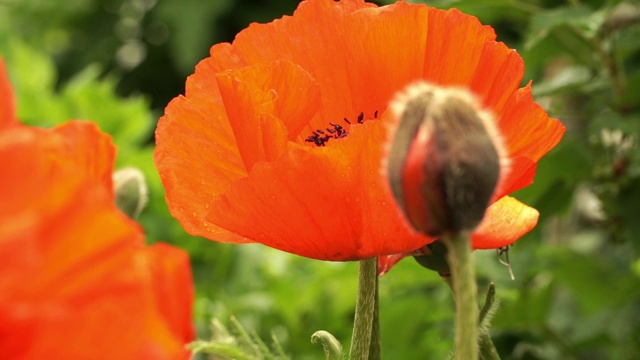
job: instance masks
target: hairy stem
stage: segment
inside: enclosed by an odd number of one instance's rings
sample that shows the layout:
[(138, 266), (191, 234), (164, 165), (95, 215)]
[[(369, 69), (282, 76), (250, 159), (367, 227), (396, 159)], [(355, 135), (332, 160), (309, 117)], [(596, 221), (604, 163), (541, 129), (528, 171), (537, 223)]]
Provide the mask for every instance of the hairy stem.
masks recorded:
[(464, 232), (444, 236), (442, 239), (448, 249), (448, 259), (451, 271), (456, 308), (455, 319), (455, 359), (460, 360), (477, 360), (479, 355), (478, 340), (478, 307), (476, 299), (477, 293), (477, 288), (473, 263), (471, 255), (470, 237), (468, 233)]
[(500, 360), (500, 357), (493, 343), (489, 333), (481, 333), (479, 339), (480, 345), (479, 343), (480, 351), (480, 360)]
[(381, 349), (380, 329), (379, 320), (379, 291), (378, 293), (379, 285), (378, 283), (379, 279), (376, 275), (375, 286), (374, 305), (374, 309), (372, 323), (372, 330), (370, 346), (369, 355), (369, 360), (382, 360)]
[(377, 258), (361, 260), (359, 269), (358, 288), (352, 339), (349, 357), (350, 360), (368, 360), (370, 350), (372, 335), (372, 330), (376, 297), (377, 273)]

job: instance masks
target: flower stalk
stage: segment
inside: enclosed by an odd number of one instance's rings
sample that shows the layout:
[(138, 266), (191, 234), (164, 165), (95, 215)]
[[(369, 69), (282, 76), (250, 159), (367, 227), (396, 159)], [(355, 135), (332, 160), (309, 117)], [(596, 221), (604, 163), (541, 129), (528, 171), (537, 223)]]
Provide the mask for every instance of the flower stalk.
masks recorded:
[[(350, 360), (363, 360), (370, 359), (369, 355), (372, 345), (372, 332), (375, 315), (377, 288), (377, 259), (376, 257), (360, 261), (359, 269), (358, 288), (353, 331), (349, 357)], [(377, 353), (379, 357), (379, 351)]]
[[(375, 278), (374, 312), (373, 310), (372, 331), (370, 344), (369, 357), (370, 360), (379, 360), (382, 358), (381, 351), (380, 327), (379, 320), (379, 279), (377, 275)], [(377, 260), (376, 262), (376, 269), (377, 267)]]
[(448, 259), (451, 271), (456, 310), (455, 313), (455, 360), (465, 360), (478, 359), (479, 354), (478, 339), (478, 306), (476, 301), (477, 291), (473, 261), (471, 254), (471, 250), (470, 237), (468, 232), (463, 231), (443, 236), (442, 239), (448, 249)]

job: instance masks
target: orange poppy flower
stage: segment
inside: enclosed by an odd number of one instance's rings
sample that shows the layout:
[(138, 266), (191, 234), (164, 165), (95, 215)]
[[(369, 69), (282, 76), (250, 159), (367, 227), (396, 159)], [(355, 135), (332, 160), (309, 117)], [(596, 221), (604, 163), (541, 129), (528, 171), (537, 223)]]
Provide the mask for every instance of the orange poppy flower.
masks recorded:
[(257, 242), (302, 256), (326, 260), (352, 260), (412, 251), (435, 240), (412, 231), (397, 207), (381, 171), (387, 138), (387, 127), (394, 123), (388, 104), (395, 94), (417, 79), (445, 86), (454, 85), (468, 88), (496, 118), (513, 168), (489, 209), (486, 219), (474, 237), (474, 247), (503, 247), (531, 229), (537, 221), (537, 211), (505, 195), (532, 183), (536, 162), (560, 140), (565, 128), (532, 100), (530, 86), (518, 89), (523, 73), (523, 62), (517, 53), (496, 40), (493, 28), (481, 25), (477, 19), (454, 10), (447, 11), (401, 2), (381, 7), (359, 0), (308, 0), (302, 2), (294, 14), (268, 24), (253, 24), (238, 34), (234, 42), (215, 45), (186, 82), (186, 95), (172, 99), (158, 125), (155, 161), (165, 187), (170, 210), (188, 232), (217, 241), (236, 243)]
[(193, 297), (193, 287), (187, 254), (175, 248), (160, 244), (144, 247), (142, 229), (115, 207), (111, 179), (115, 150), (110, 138), (91, 123), (73, 121), (49, 131), (20, 125), (15, 117), (11, 91), (0, 60), (0, 161), (3, 173), (0, 177), (0, 317), (0, 359), (62, 358), (67, 359), (185, 359), (190, 356), (183, 346), (194, 339), (194, 330), (190, 323)]

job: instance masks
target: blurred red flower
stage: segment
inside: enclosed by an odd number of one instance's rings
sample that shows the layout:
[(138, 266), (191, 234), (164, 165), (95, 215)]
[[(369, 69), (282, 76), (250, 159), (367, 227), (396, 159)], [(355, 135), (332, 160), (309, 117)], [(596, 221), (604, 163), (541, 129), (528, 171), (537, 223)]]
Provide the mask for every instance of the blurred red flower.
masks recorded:
[(418, 79), (445, 86), (452, 85), (468, 88), (497, 119), (513, 169), (498, 190), (486, 218), (472, 239), (476, 248), (493, 248), (510, 244), (537, 224), (537, 211), (505, 195), (532, 183), (537, 161), (560, 141), (565, 128), (532, 100), (530, 84), (518, 90), (524, 71), (521, 56), (496, 40), (493, 28), (481, 25), (477, 19), (454, 10), (447, 11), (401, 2), (381, 7), (358, 0), (309, 0), (301, 2), (294, 14), (268, 24), (253, 24), (238, 34), (233, 43), (216, 44), (186, 82), (186, 95), (172, 99), (158, 125), (155, 161), (166, 190), (166, 198), (171, 212), (189, 233), (217, 241), (236, 243), (257, 242), (302, 256), (326, 260), (352, 260), (413, 251), (435, 240), (413, 232), (399, 211), (381, 172), (388, 129), (394, 122), (387, 107), (394, 94)]
[(183, 251), (163, 244), (144, 246), (142, 229), (115, 207), (111, 180), (115, 154), (111, 139), (92, 123), (73, 121), (51, 130), (40, 129), (20, 125), (15, 117), (12, 92), (3, 65), (0, 60), (0, 161), (2, 168), (0, 179), (0, 312), (0, 359), (187, 359), (190, 353), (183, 346), (194, 338), (191, 314), (194, 293), (188, 257)]

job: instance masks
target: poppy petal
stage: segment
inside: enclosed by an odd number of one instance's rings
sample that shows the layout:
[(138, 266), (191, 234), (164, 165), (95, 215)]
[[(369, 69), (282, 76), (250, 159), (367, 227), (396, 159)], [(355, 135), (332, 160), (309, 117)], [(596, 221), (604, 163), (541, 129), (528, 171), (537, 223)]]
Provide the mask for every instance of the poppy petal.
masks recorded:
[[(109, 189), (95, 185), (96, 180), (77, 169), (81, 166), (68, 156), (66, 144), (74, 140), (61, 138), (53, 131), (21, 127), (9, 130), (0, 140), (4, 165), (8, 171), (1, 186), (3, 199), (15, 199), (22, 196), (24, 201), (2, 202), (1, 211), (3, 241), (22, 234), (27, 234), (23, 241), (44, 248), (52, 264), (46, 267), (48, 272), (31, 281), (41, 285), (56, 284), (49, 279), (62, 276), (87, 258), (87, 254), (113, 251), (119, 246), (131, 247), (142, 244), (142, 236), (137, 225), (118, 212), (109, 197)], [(66, 282), (64, 288), (57, 285), (51, 289), (52, 295), (77, 287), (81, 287), (83, 282), (90, 277), (91, 273), (78, 271), (79, 276)], [(37, 235), (46, 235), (34, 243)], [(68, 252), (74, 246), (80, 251)], [(101, 235), (107, 228), (109, 236)], [(30, 226), (18, 227), (19, 222)], [(78, 226), (86, 221), (87, 227)], [(85, 191), (88, 196), (79, 196)], [(33, 252), (31, 256), (42, 255)], [(9, 259), (9, 253), (3, 253)], [(87, 147), (87, 152), (93, 151)]]
[(512, 197), (505, 196), (493, 204), (488, 208), (484, 219), (472, 235), (472, 246), (476, 249), (495, 249), (510, 245), (534, 228), (537, 223), (539, 215), (537, 210), (522, 203)]
[(101, 132), (96, 124), (91, 122), (75, 121), (70, 121), (53, 129), (53, 132), (60, 135), (65, 142), (65, 156), (73, 158), (78, 167), (78, 171), (87, 171), (86, 177), (102, 181), (105, 189), (113, 189), (113, 181), (112, 174), (115, 161), (115, 149), (111, 137), (106, 134)]
[(491, 109), (496, 115), (501, 112), (510, 94), (517, 88), (524, 73), (524, 66), (522, 60), (515, 50), (509, 49), (505, 44), (494, 41), (496, 37), (495, 33), (490, 26), (483, 26), (475, 17), (464, 14), (455, 9), (446, 11), (429, 7), (429, 30), (427, 38), (426, 53), (424, 67), (424, 79), (440, 85), (452, 86), (456, 85), (468, 87), (483, 100), (483, 105)]
[(559, 143), (566, 129), (557, 119), (550, 118), (538, 103), (534, 102), (531, 93), (531, 82), (525, 87), (519, 89), (513, 93), (507, 102), (504, 111), (498, 120), (497, 125), (504, 137), (505, 145), (511, 159), (510, 171), (501, 184), (493, 198), (496, 199), (532, 184), (535, 174), (536, 164), (540, 158)]
[(489, 42), (485, 44), (476, 72), (469, 85), (470, 89), (482, 99), (484, 105), (492, 110), (495, 116), (499, 116), (502, 112), (507, 101), (513, 92), (518, 88), (524, 73), (524, 64), (522, 59), (515, 50), (508, 48), (504, 43), (498, 42)]
[(230, 43), (218, 43), (220, 44), (213, 45), (210, 50), (210, 57), (201, 61), (201, 65), (205, 63), (215, 72), (222, 72), (227, 70), (244, 68), (251, 64), (238, 54)]
[(18, 123), (15, 112), (15, 107), (13, 91), (10, 84), (7, 72), (6, 71), (4, 62), (0, 57), (0, 130), (8, 127), (17, 125)]
[(504, 179), (501, 180), (496, 189), (491, 202), (493, 202), (501, 198), (506, 195), (532, 184), (533, 182), (537, 166), (537, 164), (527, 157), (520, 156), (515, 158), (510, 159), (510, 163), (507, 175)]
[(246, 169), (251, 169), (258, 161), (274, 161), (283, 153), (287, 141), (295, 139), (319, 107), (319, 91), (317, 83), (311, 76), (299, 67), (287, 61), (279, 61), (268, 65), (256, 65), (237, 70), (229, 70), (217, 75), (217, 81), (228, 118)]
[[(349, 15), (361, 9), (376, 6), (359, 0), (335, 1), (302, 1), (292, 17), (285, 17), (268, 24), (252, 24), (237, 35), (233, 43), (236, 56), (250, 63), (269, 63), (279, 60), (291, 61), (307, 71), (317, 80), (322, 90), (322, 107), (319, 115), (308, 130), (324, 127), (328, 121), (338, 120), (343, 116), (349, 116), (369, 109), (353, 109), (353, 102), (351, 96), (358, 93), (351, 86), (355, 81), (348, 75), (349, 63), (354, 61), (343, 42), (334, 40), (337, 33), (348, 38), (348, 29), (351, 19)], [(358, 87), (363, 88), (368, 84), (363, 83)]]
[[(0, 134), (0, 161), (6, 171), (0, 181), (0, 265), (0, 358), (47, 358), (53, 355), (71, 359), (93, 358), (99, 353), (101, 357), (125, 359), (151, 358), (166, 359), (186, 358), (182, 341), (173, 336), (165, 319), (161, 317), (155, 307), (152, 293), (145, 284), (145, 270), (136, 260), (135, 251), (142, 246), (143, 235), (139, 227), (115, 208), (111, 187), (106, 187), (102, 174), (103, 164), (112, 162), (113, 147), (94, 126), (86, 123), (74, 123), (52, 130), (37, 129), (21, 126), (8, 129)], [(182, 287), (172, 289), (171, 293), (181, 291)], [(99, 159), (97, 154), (103, 154), (107, 159)]]
[(228, 121), (215, 78), (216, 73), (207, 61), (202, 61), (196, 69), (196, 74), (188, 79), (186, 87), (187, 97), (180, 96), (172, 100), (167, 107), (164, 115), (159, 121), (156, 131), (156, 148), (154, 152), (154, 162), (159, 173), (166, 192), (167, 202), (171, 214), (179, 220), (184, 229), (192, 235), (209, 236), (216, 236), (220, 241), (243, 242), (242, 238), (223, 229), (211, 234), (203, 225), (212, 198), (226, 189), (231, 183), (248, 175), (235, 141), (232, 129)]
[(512, 157), (524, 156), (536, 162), (551, 149), (557, 145), (563, 136), (566, 129), (564, 125), (556, 119), (550, 118), (541, 106), (533, 101), (531, 90), (531, 82), (526, 87), (519, 89), (512, 94), (504, 111), (498, 121), (498, 126), (502, 133), (510, 135), (505, 138), (507, 148), (508, 148)]
[(411, 253), (403, 253), (401, 254), (397, 254), (381, 256), (378, 257), (377, 272), (378, 276), (382, 276), (385, 274), (394, 266), (401, 260), (408, 256), (412, 256)]
[(446, 11), (434, 8), (429, 8), (427, 37), (425, 59), (423, 72), (425, 80), (444, 85), (453, 85), (468, 86), (476, 71), (486, 42), (495, 40), (496, 36), (491, 26), (484, 26), (474, 17), (462, 13), (455, 9)]
[[(161, 243), (157, 243), (151, 246), (143, 248), (141, 254), (144, 259), (144, 264), (150, 275), (150, 281), (153, 287), (153, 295), (158, 309), (170, 327), (173, 336), (185, 344), (195, 339), (195, 331), (191, 318), (194, 294), (193, 282), (188, 254), (180, 249)], [(180, 288), (179, 292), (173, 291)]]
[(347, 141), (335, 140), (332, 146), (317, 148), (307, 148), (291, 143), (284, 156), (273, 163), (261, 163), (255, 166), (250, 176), (237, 182), (214, 203), (207, 219), (214, 225), (233, 231), (245, 237), (275, 248), (307, 257), (328, 260), (349, 260), (413, 250), (433, 241), (425, 237), (412, 232), (398, 211), (380, 171), (382, 147), (378, 145), (386, 136), (385, 124), (381, 120), (353, 127)]
[[(29, 143), (34, 151), (39, 151), (40, 157), (28, 161), (23, 159), (19, 153), (6, 157), (3, 166), (7, 174), (20, 173), (27, 171), (42, 171), (42, 174), (34, 174), (21, 180), (6, 176), (0, 177), (0, 186), (4, 189), (31, 188), (36, 189), (40, 186), (46, 187), (46, 183), (31, 183), (44, 177), (56, 175), (55, 168), (70, 162), (76, 165), (74, 171), (77, 176), (82, 176), (102, 182), (103, 188), (112, 191), (112, 171), (115, 154), (115, 149), (109, 136), (101, 132), (94, 123), (77, 121), (67, 123), (50, 130), (18, 126), (9, 129), (11, 136), (7, 135), (1, 139), (0, 144), (7, 147), (6, 152), (17, 151), (20, 144)], [(29, 206), (34, 202), (39, 202), (39, 191), (8, 191), (3, 198), (4, 207), (0, 207), (0, 215), (10, 216), (12, 214), (2, 214), (3, 209), (21, 209)]]
[[(342, 51), (348, 60), (344, 69), (333, 69), (350, 75), (347, 78), (352, 109), (346, 111), (369, 114), (377, 110), (384, 111), (395, 92), (421, 77), (425, 60), (425, 48), (428, 37), (428, 11), (426, 7), (411, 5), (403, 2), (399, 2), (387, 7), (377, 8), (364, 8), (345, 16), (346, 20), (341, 38), (344, 43)], [(328, 42), (335, 34), (326, 34)], [(312, 68), (314, 74), (317, 68)]]

